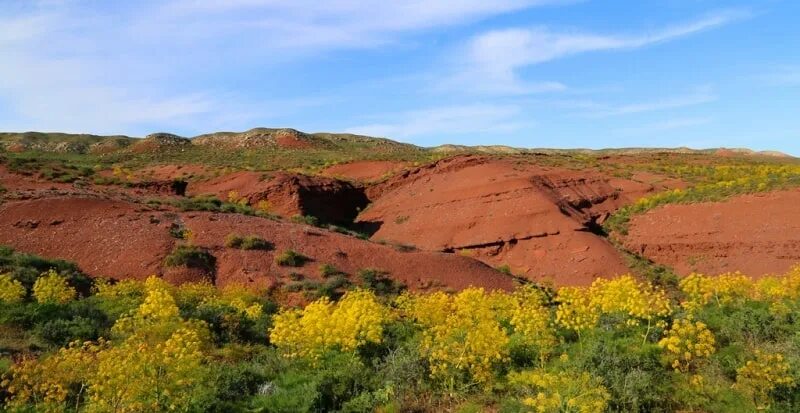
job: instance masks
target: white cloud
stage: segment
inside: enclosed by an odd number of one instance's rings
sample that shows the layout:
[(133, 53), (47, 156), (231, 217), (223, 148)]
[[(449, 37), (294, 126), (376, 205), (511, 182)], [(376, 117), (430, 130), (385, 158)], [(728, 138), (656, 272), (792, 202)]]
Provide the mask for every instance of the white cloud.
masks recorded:
[[(747, 15), (740, 11), (728, 11), (716, 13), (689, 23), (671, 26), (657, 31), (647, 32), (635, 35), (597, 34), (574, 32), (557, 32), (544, 27), (530, 28), (512, 28), (490, 31), (474, 37), (463, 52), (460, 72), (447, 81), (450, 85), (469, 85), (472, 90), (502, 93), (525, 94), (542, 92), (542, 88), (536, 83), (525, 82), (519, 78), (518, 71), (522, 68), (586, 52), (620, 50), (630, 50), (670, 41), (724, 25)], [(564, 90), (566, 86), (553, 82), (548, 82), (561, 87), (544, 91)]]
[(317, 97), (301, 97), (292, 102), (281, 98), (280, 102), (243, 97), (190, 79), (198, 73), (216, 74), (250, 64), (262, 64), (325, 51), (378, 46), (428, 30), (467, 23), (500, 14), (561, 1), (555, 0), (502, 0), (494, 2), (475, 0), (452, 2), (409, 0), (378, 2), (365, 0), (297, 1), (263, 0), (144, 0), (131, 4), (104, 4), (96, 8), (83, 1), (40, 0), (15, 4), (0, 2), (0, 100), (4, 105), (4, 129), (38, 129), (124, 133), (139, 133), (151, 127), (184, 129), (250, 127), (255, 118), (261, 120), (320, 104)]
[(513, 105), (501, 105), (473, 104), (469, 105), (434, 107), (426, 109), (389, 114), (385, 115), (392, 122), (367, 124), (346, 129), (347, 132), (352, 133), (403, 139), (429, 135), (452, 135), (491, 132), (499, 133), (510, 132), (518, 129), (523, 125), (514, 118), (522, 112), (520, 107)]

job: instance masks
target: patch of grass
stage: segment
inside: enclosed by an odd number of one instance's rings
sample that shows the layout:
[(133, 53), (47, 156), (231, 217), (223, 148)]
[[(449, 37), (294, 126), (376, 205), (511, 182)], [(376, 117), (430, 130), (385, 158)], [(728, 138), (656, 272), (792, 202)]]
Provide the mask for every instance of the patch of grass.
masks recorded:
[(328, 278), (335, 275), (343, 274), (343, 272), (338, 269), (334, 266), (330, 264), (326, 263), (319, 265), (319, 271), (322, 277), (324, 278)]
[(214, 272), (216, 262), (216, 258), (209, 252), (205, 249), (196, 246), (186, 245), (177, 245), (172, 251), (164, 260), (164, 265), (170, 267), (175, 267), (182, 266), (201, 269)]
[(497, 267), (495, 268), (499, 271), (507, 275), (513, 275), (512, 271), (509, 265), (508, 264), (504, 264)]
[(289, 249), (276, 256), (275, 257), (275, 263), (281, 266), (296, 267), (300, 267), (310, 260), (309, 258), (293, 250)]
[(408, 216), (399, 216), (395, 218), (394, 222), (399, 225), (402, 224), (403, 224), (408, 221), (410, 217)]
[(306, 215), (295, 215), (290, 218), (291, 222), (299, 224), (304, 224), (312, 226), (319, 226), (319, 221), (317, 217)]
[(225, 245), (230, 248), (234, 248), (244, 250), (270, 250), (274, 248), (273, 244), (255, 235), (241, 236), (233, 233), (226, 236)]

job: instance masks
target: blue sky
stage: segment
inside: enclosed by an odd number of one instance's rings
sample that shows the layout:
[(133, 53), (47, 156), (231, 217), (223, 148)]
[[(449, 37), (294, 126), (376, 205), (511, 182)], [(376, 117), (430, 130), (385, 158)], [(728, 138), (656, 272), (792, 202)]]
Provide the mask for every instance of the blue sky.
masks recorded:
[(741, 2), (702, 0), (577, 1), (539, 0), (457, 1), (413, 0), (374, 1), (348, 0), (178, 0), (140, 1), (0, 0), (0, 131), (42, 130), (141, 136), (159, 130), (189, 136), (217, 130), (239, 131), (259, 126), (291, 127), (306, 131), (354, 132), (385, 137), (426, 146), (442, 144), (502, 144), (525, 147), (616, 147), (637, 146), (744, 147), (780, 150), (800, 156), (800, 1)]

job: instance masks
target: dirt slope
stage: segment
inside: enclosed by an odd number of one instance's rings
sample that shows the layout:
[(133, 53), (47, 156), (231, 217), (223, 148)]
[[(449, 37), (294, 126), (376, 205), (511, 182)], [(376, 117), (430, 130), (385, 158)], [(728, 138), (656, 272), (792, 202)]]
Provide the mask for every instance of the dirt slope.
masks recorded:
[[(352, 275), (362, 268), (375, 268), (387, 271), (392, 278), (404, 282), (412, 289), (445, 288), (459, 289), (474, 285), (490, 288), (512, 288), (512, 280), (478, 261), (449, 254), (426, 252), (402, 252), (390, 247), (308, 226), (239, 215), (155, 210), (125, 202), (102, 199), (68, 197), (6, 202), (0, 206), (0, 244), (9, 245), (21, 251), (74, 261), (90, 275), (141, 279), (151, 274), (161, 274), (174, 281), (185, 281), (203, 278), (203, 274), (162, 268), (163, 259), (178, 241), (170, 236), (169, 229), (173, 224), (182, 225), (194, 234), (194, 245), (206, 248), (217, 258), (215, 280), (220, 285), (235, 282), (262, 288), (289, 281), (290, 272), (299, 272), (312, 279), (320, 278), (318, 266), (327, 262)], [(261, 236), (275, 245), (273, 251), (243, 251), (224, 247), (225, 237), (232, 233)], [(278, 266), (274, 262), (274, 255), (288, 249), (293, 249), (311, 258), (311, 262), (298, 269)]]
[(624, 246), (658, 263), (672, 266), (679, 274), (687, 274), (693, 271), (709, 274), (715, 274), (738, 270), (755, 277), (772, 273), (782, 273), (800, 261), (800, 215), (797, 210), (800, 203), (800, 190), (741, 196), (722, 202), (665, 206), (636, 217), (631, 221), (628, 236), (624, 238)]
[[(474, 257), (494, 266), (507, 265), (515, 272), (537, 281), (551, 281), (556, 284), (585, 284), (600, 276), (609, 276), (626, 272), (627, 268), (618, 252), (603, 238), (590, 232), (612, 212), (632, 200), (607, 177), (591, 171), (575, 171), (518, 164), (508, 160), (468, 156), (442, 161), (406, 172), (369, 190), (373, 203), (359, 217), (359, 222), (377, 228), (372, 239), (382, 239), (411, 244), (426, 250), (455, 252)], [(652, 190), (652, 186), (631, 181), (627, 184), (641, 192)]]
[(404, 168), (406, 164), (402, 162), (386, 161), (359, 161), (334, 165), (327, 168), (322, 171), (322, 175), (332, 177), (358, 181), (363, 182), (371, 182), (379, 180), (385, 177), (396, 173)]

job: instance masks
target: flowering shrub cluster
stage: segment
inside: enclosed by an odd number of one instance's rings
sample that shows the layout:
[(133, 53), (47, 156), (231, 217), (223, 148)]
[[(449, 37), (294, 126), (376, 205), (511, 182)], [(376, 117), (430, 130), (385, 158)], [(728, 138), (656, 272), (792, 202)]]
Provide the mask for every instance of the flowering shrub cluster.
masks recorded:
[(607, 390), (598, 379), (585, 372), (579, 373), (552, 373), (536, 370), (509, 373), (508, 379), (509, 383), (520, 395), (522, 404), (536, 412), (571, 412), (588, 413), (601, 412), (606, 409), (610, 396)]
[(33, 286), (33, 295), (39, 303), (65, 304), (74, 299), (76, 295), (76, 290), (68, 284), (66, 277), (59, 275), (56, 271), (51, 269), (45, 274), (38, 278)]
[[(206, 282), (173, 286), (154, 276), (142, 281), (95, 280), (90, 297), (79, 297), (59, 273), (47, 272), (37, 279), (30, 295), (14, 276), (0, 276), (2, 331), (19, 331), (42, 314), (54, 318), (35, 325), (31, 334), (68, 337), (70, 345), (45, 347), (37, 354), (20, 348), (1, 373), (0, 408), (12, 411), (143, 412), (177, 411), (403, 411), (426, 407), (445, 411), (458, 410), (462, 401), (490, 409), (513, 412), (690, 411), (800, 411), (800, 395), (795, 384), (800, 376), (799, 324), (800, 266), (786, 274), (754, 280), (737, 272), (714, 277), (692, 273), (669, 291), (630, 275), (597, 280), (589, 286), (551, 290), (525, 284), (512, 291), (490, 291), (471, 287), (456, 293), (434, 292), (381, 296), (367, 289), (352, 289), (337, 300), (325, 298), (273, 313), (264, 297), (235, 284), (221, 289)], [(99, 317), (94, 331), (86, 328), (86, 315)]]
[(672, 326), (667, 332), (665, 337), (659, 341), (658, 345), (666, 351), (670, 364), (675, 371), (682, 372), (688, 372), (700, 362), (700, 360), (707, 359), (715, 350), (715, 339), (712, 332), (708, 329), (706, 324), (698, 321), (694, 322), (690, 320), (680, 319), (674, 322)]
[(8, 274), (0, 274), (0, 302), (4, 302), (10, 304), (20, 303), (24, 298), (26, 294), (26, 291), (24, 287), (19, 281), (14, 279)]
[(328, 351), (336, 349), (346, 352), (351, 352), (368, 343), (380, 343), (383, 335), (383, 326), (392, 319), (389, 310), (379, 303), (372, 292), (361, 290), (346, 293), (338, 303), (331, 302), (327, 297), (307, 305), (303, 310), (295, 309), (285, 310), (275, 316), (270, 334), (270, 340), (289, 357), (300, 357), (316, 359)]

